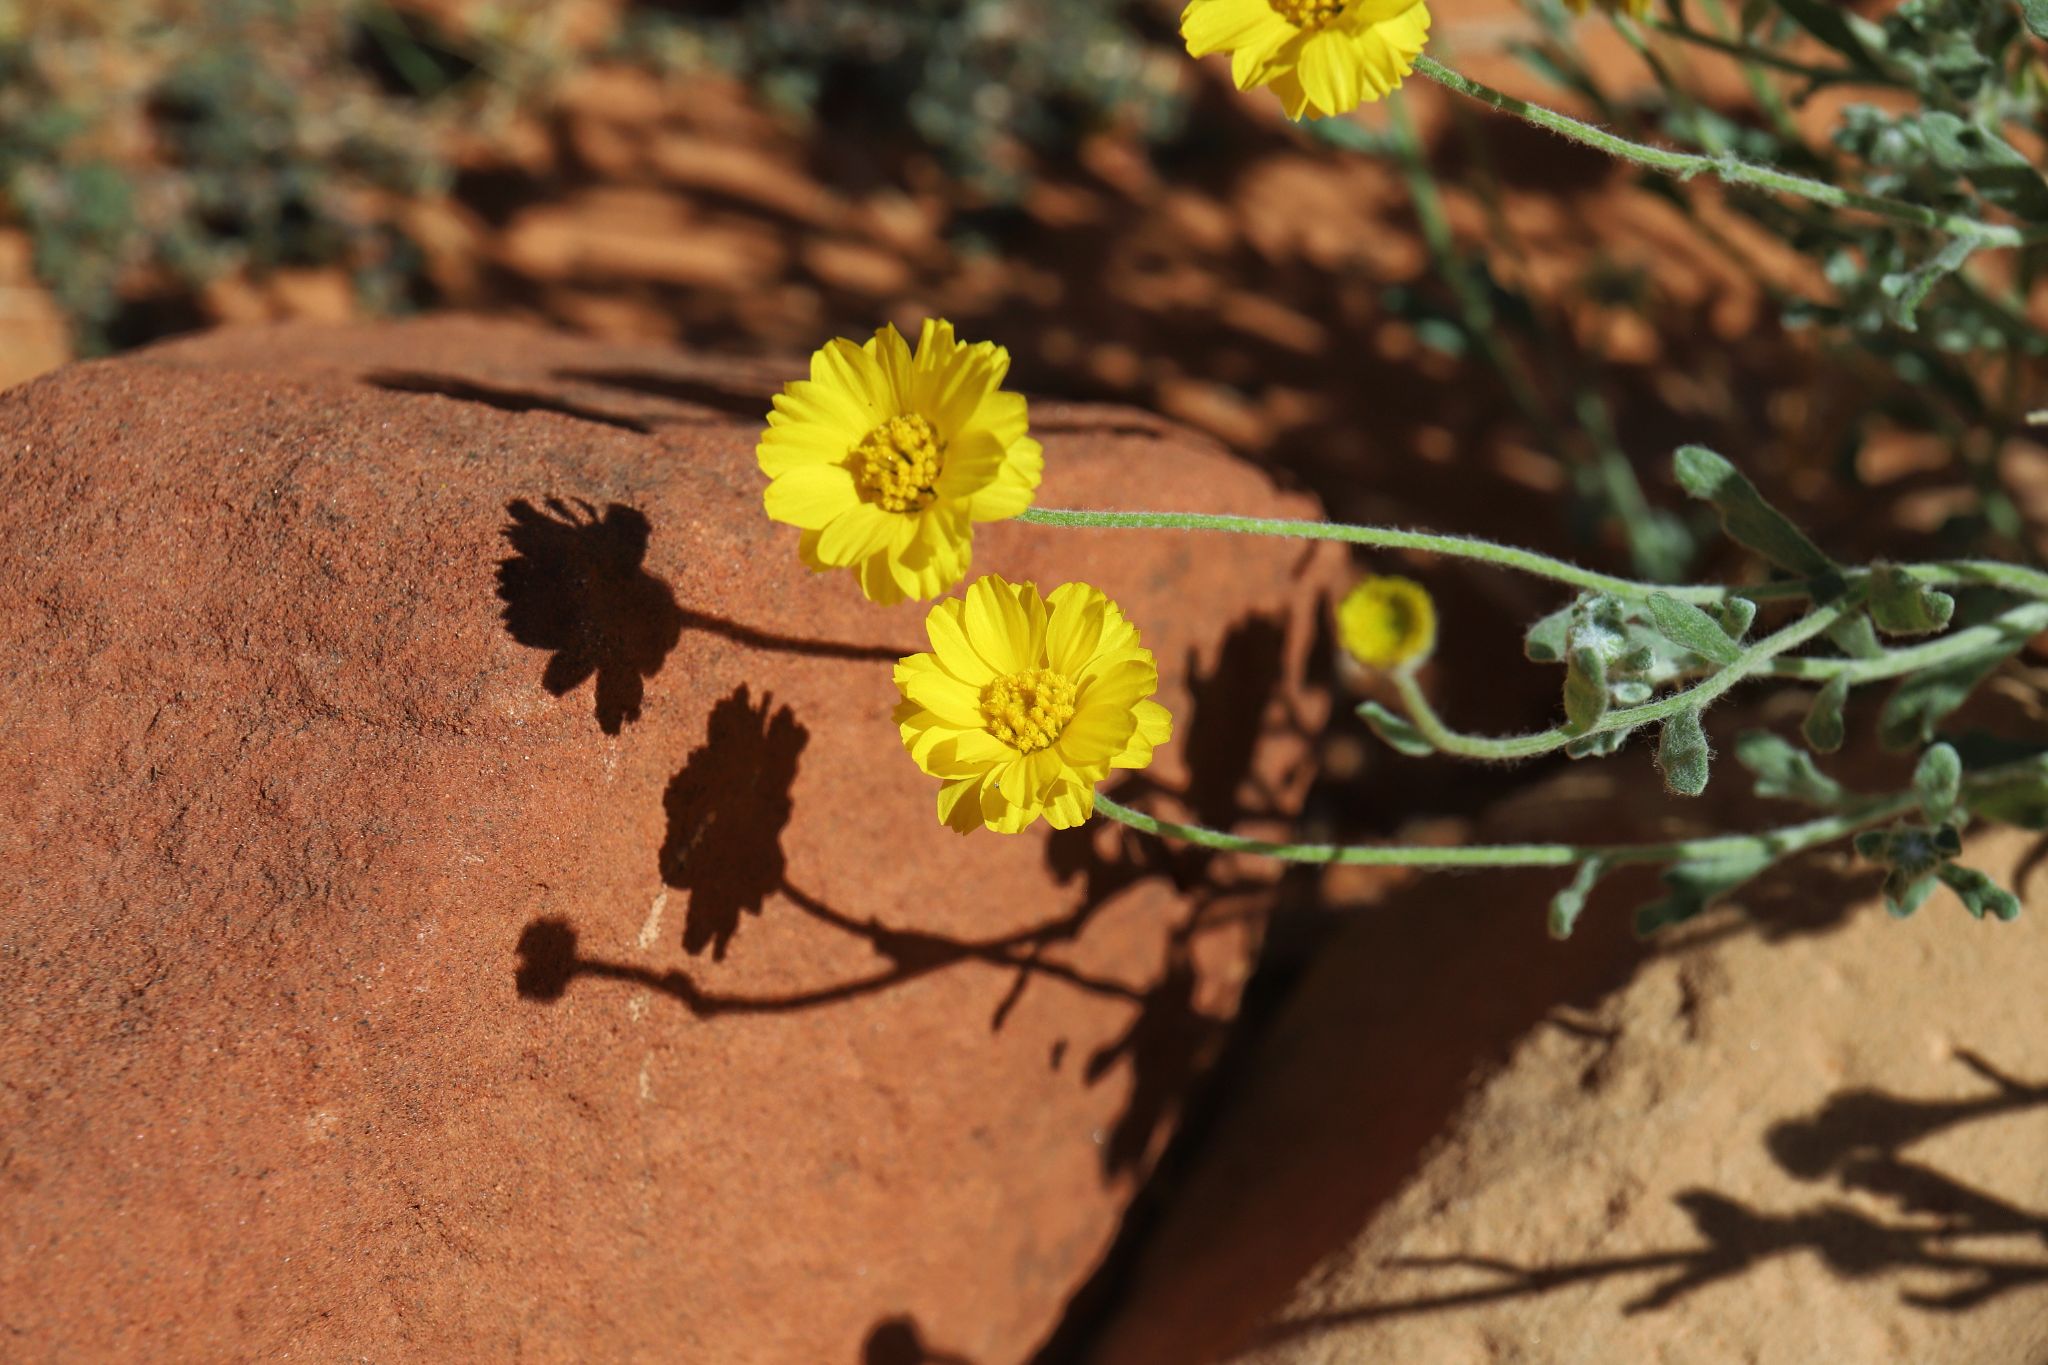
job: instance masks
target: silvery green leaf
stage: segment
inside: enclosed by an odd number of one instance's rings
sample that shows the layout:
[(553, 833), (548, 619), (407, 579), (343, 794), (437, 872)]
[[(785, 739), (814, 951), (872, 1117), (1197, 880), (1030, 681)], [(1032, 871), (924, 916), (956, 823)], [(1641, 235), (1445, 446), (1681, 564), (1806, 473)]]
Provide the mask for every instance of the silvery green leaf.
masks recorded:
[(1948, 744), (1938, 742), (1924, 752), (1916, 768), (1913, 785), (1923, 816), (1930, 825), (1939, 825), (1948, 820), (1955, 807), (1962, 774), (1962, 765), (1956, 750)]
[(1669, 893), (1662, 899), (1637, 910), (1635, 929), (1642, 935), (1689, 920), (1769, 867), (1774, 857), (1760, 844), (1742, 851), (1680, 863), (1661, 874)]
[(2024, 644), (2023, 639), (2002, 643), (1952, 662), (1908, 676), (1887, 699), (1879, 715), (1879, 738), (1886, 748), (1898, 750), (1911, 748), (1931, 740), (1939, 723), (1960, 706), (1974, 690)]
[(1820, 772), (1809, 754), (1775, 735), (1760, 731), (1750, 731), (1737, 738), (1734, 749), (1736, 760), (1756, 777), (1755, 792), (1759, 797), (1790, 800), (1826, 809), (1839, 806), (1847, 795), (1839, 783)]
[(1591, 858), (1579, 864), (1569, 884), (1559, 890), (1551, 900), (1548, 919), (1548, 932), (1553, 939), (1562, 940), (1568, 938), (1585, 907), (1589, 893), (1605, 869), (1605, 864), (1599, 858)]
[(1802, 725), (1802, 737), (1815, 752), (1832, 753), (1840, 749), (1845, 737), (1843, 712), (1850, 689), (1850, 680), (1846, 674), (1836, 674), (1820, 688)]
[(2009, 922), (2018, 918), (2022, 907), (2017, 896), (1996, 884), (1987, 874), (1977, 869), (1948, 864), (1939, 869), (1937, 874), (1956, 894), (1972, 917), (1981, 919), (1988, 915), (2000, 920)]
[(1658, 761), (1667, 789), (1676, 795), (1696, 796), (1703, 792), (1709, 780), (1710, 754), (1698, 709), (1688, 708), (1665, 720), (1660, 738)]
[(1954, 614), (1955, 600), (1950, 594), (1932, 589), (1916, 581), (1896, 566), (1882, 565), (1876, 568), (1871, 577), (1870, 614), (1877, 628), (1891, 634), (1904, 635), (1927, 634), (1946, 628)]
[(1358, 713), (1381, 741), (1402, 754), (1413, 757), (1425, 756), (1435, 752), (1435, 747), (1410, 721), (1377, 702), (1368, 701), (1358, 707)]
[(1725, 666), (1741, 658), (1742, 651), (1719, 622), (1698, 607), (1665, 593), (1652, 593), (1648, 599), (1648, 608), (1656, 628), (1665, 639), (1711, 662)]
[(1548, 614), (1529, 627), (1524, 638), (1524, 651), (1527, 658), (1538, 663), (1553, 663), (1564, 661), (1570, 631), (1577, 606), (1573, 604)]
[(1714, 505), (1726, 534), (1782, 570), (1807, 577), (1819, 576), (1835, 568), (1831, 560), (1782, 513), (1766, 501), (1750, 481), (1726, 459), (1702, 446), (1685, 446), (1675, 454), (1675, 467), (1679, 482), (1688, 494)]
[(1564, 691), (1564, 703), (1569, 724), (1574, 731), (1582, 732), (1592, 729), (1605, 716), (1609, 703), (1605, 661), (1598, 650), (1590, 646), (1577, 646), (1571, 651)]

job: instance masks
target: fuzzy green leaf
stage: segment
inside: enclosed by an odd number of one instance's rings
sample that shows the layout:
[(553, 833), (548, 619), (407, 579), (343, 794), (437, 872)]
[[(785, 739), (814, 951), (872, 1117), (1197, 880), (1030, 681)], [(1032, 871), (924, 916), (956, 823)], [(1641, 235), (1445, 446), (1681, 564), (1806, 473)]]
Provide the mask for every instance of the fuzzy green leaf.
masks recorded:
[(1838, 674), (1828, 680), (1818, 691), (1801, 728), (1804, 741), (1816, 752), (1833, 753), (1840, 749), (1845, 737), (1843, 713), (1850, 689), (1850, 680), (1846, 674)]
[(1757, 602), (1747, 597), (1731, 596), (1709, 606), (1707, 610), (1718, 622), (1729, 639), (1738, 642), (1745, 637), (1757, 614)]
[(1564, 703), (1569, 724), (1574, 731), (1582, 732), (1592, 729), (1604, 717), (1609, 705), (1605, 660), (1599, 651), (1590, 646), (1579, 646), (1571, 651), (1564, 691)]
[(1833, 570), (1833, 562), (1783, 514), (1765, 500), (1750, 481), (1727, 460), (1702, 446), (1685, 446), (1675, 454), (1675, 467), (1679, 482), (1688, 494), (1713, 504), (1728, 535), (1782, 570), (1811, 578)]
[(1658, 761), (1667, 789), (1677, 795), (1696, 796), (1703, 792), (1709, 780), (1710, 754), (1698, 709), (1688, 708), (1665, 720), (1660, 737)]
[(2037, 771), (2000, 779), (1987, 785), (1974, 785), (1962, 798), (1966, 808), (1974, 817), (2032, 830), (2048, 830), (2048, 771)]
[(1880, 565), (1871, 576), (1870, 614), (1877, 628), (1891, 634), (1902, 635), (1928, 634), (1944, 629), (1953, 616), (1956, 601), (1951, 595), (1926, 587), (1893, 565)]
[(1669, 893), (1662, 899), (1637, 910), (1635, 929), (1640, 936), (1689, 920), (1769, 867), (1774, 858), (1761, 842), (1750, 849), (1674, 865), (1661, 875)]
[(1743, 653), (1720, 623), (1701, 609), (1665, 593), (1652, 593), (1648, 599), (1648, 607), (1655, 627), (1665, 639), (1710, 661), (1723, 666), (1734, 663)]
[(1759, 797), (1795, 801), (1826, 809), (1838, 807), (1846, 796), (1845, 789), (1818, 769), (1809, 753), (1772, 734), (1753, 730), (1738, 737), (1734, 749), (1736, 760), (1756, 777), (1755, 792)]
[(1925, 751), (1916, 768), (1913, 785), (1923, 816), (1930, 825), (1939, 825), (1947, 821), (1955, 808), (1962, 774), (1962, 765), (1956, 750), (1945, 742), (1931, 746)]
[(1423, 757), (1435, 752), (1435, 747), (1409, 720), (1377, 702), (1368, 701), (1358, 707), (1358, 713), (1381, 741), (1398, 752), (1411, 757)]
[(1936, 883), (1935, 876), (1927, 873), (1917, 873), (1901, 867), (1892, 869), (1885, 878), (1883, 892), (1886, 909), (1895, 918), (1908, 918), (1919, 909), (1931, 893)]
[(1848, 657), (1855, 659), (1875, 659), (1884, 655), (1884, 649), (1868, 616), (1860, 611), (1839, 619), (1827, 629), (1827, 638)]
[(1583, 911), (1592, 888), (1606, 869), (1606, 864), (1599, 858), (1591, 858), (1579, 864), (1570, 883), (1556, 893), (1549, 904), (1548, 931), (1552, 939), (1563, 940), (1570, 936), (1577, 920)]
[(1958, 236), (1950, 239), (1933, 255), (1911, 270), (1883, 274), (1878, 281), (1886, 315), (1894, 324), (1907, 331), (1918, 331), (1918, 310), (1935, 287), (1944, 279), (1960, 270), (1980, 245), (1970, 237)]
[(1932, 739), (1940, 722), (1959, 707), (1977, 687), (2020, 648), (2025, 641), (2011, 641), (1966, 656), (1948, 664), (1909, 676), (1889, 696), (1879, 716), (1879, 737), (1884, 746), (1895, 751), (1915, 747)]
[(1542, 663), (1556, 663), (1564, 660), (1570, 631), (1576, 610), (1576, 603), (1548, 614), (1529, 627), (1524, 636), (1524, 655), (1532, 661)]
[(2027, 28), (2037, 37), (2048, 39), (2048, 0), (2021, 0), (2021, 12)]
[(1999, 886), (1986, 874), (1978, 869), (1949, 864), (1939, 869), (1937, 875), (1961, 900), (1965, 908), (1974, 918), (1983, 919), (1987, 914), (1999, 920), (2009, 922), (2018, 918), (2022, 908), (2021, 902), (2013, 893)]

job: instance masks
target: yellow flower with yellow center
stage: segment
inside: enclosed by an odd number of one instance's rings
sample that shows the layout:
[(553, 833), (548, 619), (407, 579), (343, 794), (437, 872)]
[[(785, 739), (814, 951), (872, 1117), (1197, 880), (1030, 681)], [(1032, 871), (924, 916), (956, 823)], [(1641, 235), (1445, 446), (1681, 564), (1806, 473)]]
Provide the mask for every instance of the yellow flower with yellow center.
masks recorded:
[(1222, 51), (1232, 54), (1232, 77), (1239, 90), (1268, 86), (1280, 97), (1289, 119), (1345, 114), (1362, 103), (1379, 99), (1400, 86), (1426, 42), (1431, 18), (1423, 0), (1190, 0), (1181, 16), (1181, 32), (1191, 55), (1198, 58)]
[(1433, 601), (1424, 587), (1403, 577), (1374, 576), (1361, 581), (1341, 600), (1336, 613), (1339, 640), (1347, 651), (1362, 662), (1372, 667), (1388, 669), (1416, 663), (1432, 653), (1436, 638), (1436, 619)]
[(1000, 388), (1009, 368), (1009, 353), (993, 343), (961, 344), (948, 321), (931, 320), (922, 329), (915, 354), (893, 326), (884, 326), (864, 345), (837, 338), (812, 356), (809, 379), (791, 382), (775, 399), (756, 456), (770, 481), (763, 500), (769, 518), (800, 528), (799, 555), (812, 570), (851, 569), (868, 599), (886, 605), (910, 598), (936, 598), (964, 578), (970, 565), (973, 523), (1014, 517), (1030, 505), (1043, 472), (1043, 448), (1028, 436), (1025, 398)]
[(1067, 583), (1043, 598), (1032, 583), (1012, 584), (992, 574), (974, 582), (963, 597), (936, 603), (925, 622), (932, 650), (902, 658), (893, 675), (903, 699), (894, 713), (904, 745), (921, 769), (941, 783), (936, 805), (940, 822), (963, 834), (982, 826), (1005, 834), (1023, 831), (1042, 816), (1053, 828), (1077, 827), (1094, 812), (1095, 786), (1115, 768), (1143, 768), (1172, 733), (1171, 713), (1151, 698), (1159, 682), (1156, 662), (1118, 606), (1097, 589), (1084, 583)]

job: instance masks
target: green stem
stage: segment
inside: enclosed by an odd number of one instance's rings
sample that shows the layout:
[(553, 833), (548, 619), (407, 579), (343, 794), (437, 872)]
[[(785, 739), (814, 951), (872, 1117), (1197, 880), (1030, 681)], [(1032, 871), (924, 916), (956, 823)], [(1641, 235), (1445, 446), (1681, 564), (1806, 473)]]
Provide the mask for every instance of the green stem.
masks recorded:
[(1780, 857), (1844, 837), (1862, 828), (1910, 811), (1918, 800), (1911, 794), (1865, 800), (1836, 814), (1758, 834), (1721, 835), (1688, 840), (1624, 845), (1540, 843), (1449, 846), (1304, 844), (1260, 840), (1146, 815), (1098, 792), (1095, 811), (1143, 832), (1221, 851), (1253, 854), (1289, 862), (1430, 868), (1515, 868), (1564, 867), (1595, 859), (1608, 864), (1665, 863), (1730, 856), (1763, 848)]
[(1707, 171), (1727, 183), (1799, 197), (1834, 208), (1855, 209), (1913, 226), (1967, 238), (1987, 247), (2019, 247), (2048, 238), (2048, 228), (2021, 228), (1989, 223), (1896, 199), (1861, 193), (1726, 155), (1699, 155), (1637, 143), (1549, 109), (1514, 97), (1460, 74), (1425, 54), (1417, 56), (1414, 70), (1447, 88), (1581, 144), (1644, 167), (1685, 179)]
[[(1146, 815), (1097, 792), (1096, 811), (1140, 831), (1226, 852), (1246, 853), (1300, 863), (1453, 868), (1563, 867), (1594, 860), (1609, 865), (1705, 860), (1764, 852), (1778, 859), (1846, 836), (1863, 828), (1913, 811), (1920, 802), (1916, 793), (1858, 798), (1830, 815), (1766, 831), (1652, 843), (1614, 845), (1551, 843), (1441, 846), (1309, 844), (1259, 840)], [(1963, 791), (1981, 790), (2025, 773), (2048, 773), (2048, 759), (2033, 758), (1984, 770), (1964, 778)]]
[(1826, 658), (1779, 659), (1758, 673), (1763, 676), (1819, 681), (1846, 674), (1852, 686), (1896, 677), (1989, 651), (2012, 648), (2015, 640), (2023, 640), (2048, 629), (2048, 602), (2034, 602), (2013, 608), (1991, 620), (1918, 645), (1886, 651), (1882, 656), (1868, 659)]
[(1584, 569), (1560, 559), (1475, 538), (1330, 522), (1198, 513), (1032, 508), (1020, 514), (1018, 520), (1044, 526), (1211, 531), (1342, 542), (1383, 548), (1416, 550), (1492, 564), (1580, 588), (1641, 599), (1653, 592), (1663, 592), (1690, 602), (1720, 601), (1729, 591), (1720, 587), (1692, 587), (1646, 583)]
[(1732, 662), (1692, 686), (1641, 705), (1608, 711), (1597, 725), (1582, 731), (1560, 726), (1540, 732), (1508, 737), (1475, 736), (1453, 730), (1437, 715), (1411, 671), (1396, 671), (1392, 676), (1412, 724), (1437, 750), (1465, 757), (1495, 761), (1528, 758), (1562, 749), (1576, 738), (1627, 730), (1668, 718), (1688, 709), (1702, 708), (1781, 655), (1823, 633), (1856, 603), (1849, 599), (1816, 610), (1748, 647)]
[[(1583, 589), (1640, 599), (1659, 592), (1687, 601), (1709, 603), (1740, 595), (1760, 602), (1811, 596), (1814, 585), (1804, 580), (1782, 580), (1747, 586), (1685, 586), (1650, 583), (1592, 571), (1550, 556), (1475, 538), (1315, 520), (1249, 517), (1231, 514), (1077, 509), (1029, 508), (1016, 519), (1035, 525), (1100, 529), (1151, 529), (1221, 532), (1340, 542), (1392, 549), (1415, 550), (1492, 564)], [(1943, 561), (1899, 567), (1913, 578), (1933, 586), (1983, 586), (2048, 600), (2048, 572), (1994, 561)], [(1852, 584), (1867, 571), (1850, 569), (1846, 574)]]

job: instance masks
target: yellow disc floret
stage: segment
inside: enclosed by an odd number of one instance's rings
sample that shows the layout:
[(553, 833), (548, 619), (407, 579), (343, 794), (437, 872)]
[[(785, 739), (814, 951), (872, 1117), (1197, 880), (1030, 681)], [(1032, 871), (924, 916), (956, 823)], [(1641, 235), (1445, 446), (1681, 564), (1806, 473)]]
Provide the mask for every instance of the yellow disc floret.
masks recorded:
[(1360, 661), (1375, 668), (1394, 668), (1419, 662), (1432, 652), (1436, 637), (1436, 617), (1432, 599), (1421, 585), (1401, 577), (1375, 576), (1364, 579), (1348, 593), (1337, 608), (1338, 636), (1345, 649)]
[(1076, 690), (1072, 682), (1064, 676), (1043, 667), (1001, 676), (983, 688), (980, 705), (989, 733), (1027, 755), (1052, 746), (1074, 713)]
[(1343, 13), (1347, 0), (1267, 0), (1273, 11), (1298, 29), (1306, 31), (1319, 29)]
[(851, 468), (865, 500), (896, 513), (923, 511), (936, 497), (935, 487), (942, 467), (943, 453), (932, 424), (919, 414), (892, 417), (866, 435), (854, 449)]

